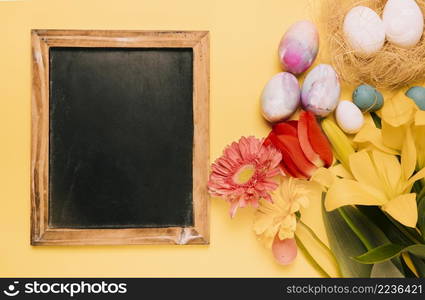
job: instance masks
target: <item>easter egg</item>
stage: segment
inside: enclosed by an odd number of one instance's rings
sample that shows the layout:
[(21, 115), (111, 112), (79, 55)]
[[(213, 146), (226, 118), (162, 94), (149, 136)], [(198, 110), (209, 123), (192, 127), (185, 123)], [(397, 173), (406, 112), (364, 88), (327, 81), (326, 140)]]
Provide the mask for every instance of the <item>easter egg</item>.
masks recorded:
[(275, 75), (266, 85), (261, 96), (261, 107), (264, 118), (270, 122), (276, 122), (284, 120), (288, 118), (296, 111), (300, 104), (300, 87), (297, 78), (290, 73), (282, 72)]
[(384, 101), (383, 97), (381, 93), (371, 86), (366, 84), (362, 84), (355, 89), (353, 93), (352, 99), (354, 104), (357, 105), (362, 112), (373, 112), (378, 110), (382, 108)]
[(319, 35), (316, 27), (311, 21), (299, 21), (291, 26), (281, 39), (278, 50), (278, 53), (283, 69), (296, 75), (302, 73), (312, 65), (317, 55), (319, 47)]
[(385, 29), (384, 24), (376, 12), (369, 8), (364, 6), (356, 6), (350, 10), (344, 18), (343, 29), (345, 39), (357, 54), (363, 55), (367, 56), (376, 53), (383, 47), (385, 40)]
[(407, 48), (414, 47), (422, 37), (424, 24), (424, 17), (415, 0), (388, 0), (384, 8), (383, 15), (383, 22), (385, 26), (386, 36), (389, 41), (397, 46)]
[(411, 88), (406, 92), (406, 96), (412, 99), (416, 104), (420, 110), (425, 110), (425, 88), (420, 86), (416, 86)]
[(287, 265), (293, 262), (294, 260), (297, 256), (297, 246), (296, 242), (294, 238), (290, 238), (282, 240), (280, 240), (278, 236), (277, 234), (273, 241), (272, 246), (272, 252), (275, 259), (279, 264), (283, 265)]
[(335, 112), (335, 117), (340, 128), (345, 132), (349, 134), (353, 134), (358, 132), (364, 124), (364, 118), (362, 113), (358, 107), (353, 103), (349, 101), (344, 100), (344, 101), (339, 102)]
[(320, 64), (311, 70), (306, 77), (303, 84), (301, 96), (304, 109), (312, 112), (318, 116), (325, 117), (336, 108), (341, 92), (340, 84), (338, 76), (332, 66), (325, 64)]

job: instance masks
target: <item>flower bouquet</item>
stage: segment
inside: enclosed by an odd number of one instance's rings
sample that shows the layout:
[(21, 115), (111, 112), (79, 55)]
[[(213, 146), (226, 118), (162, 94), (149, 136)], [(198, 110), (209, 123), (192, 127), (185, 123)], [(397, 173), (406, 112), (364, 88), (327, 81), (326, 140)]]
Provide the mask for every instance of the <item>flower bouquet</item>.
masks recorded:
[[(271, 129), (266, 138), (244, 137), (226, 147), (222, 155), (212, 164), (208, 190), (212, 196), (223, 198), (230, 204), (230, 217), (235, 217), (238, 209), (251, 205), (256, 211), (252, 229), (265, 246), (271, 249), (277, 262), (284, 265), (292, 263), (300, 248), (323, 275), (329, 277), (425, 277), (425, 106), (425, 89), (421, 87), (394, 92), (384, 98), (380, 92), (367, 84), (354, 89), (352, 101), (340, 101), (341, 88), (338, 76), (331, 65), (319, 64), (307, 74), (301, 87), (297, 76), (309, 68), (315, 59), (318, 51), (318, 34), (314, 24), (303, 20), (293, 25), (282, 38), (278, 53), (285, 71), (274, 76), (266, 85), (261, 96), (261, 107), (263, 115), (271, 124)], [(312, 202), (321, 203), (321, 210), (316, 214), (322, 217), (328, 240), (324, 241), (303, 221), (302, 213)]]

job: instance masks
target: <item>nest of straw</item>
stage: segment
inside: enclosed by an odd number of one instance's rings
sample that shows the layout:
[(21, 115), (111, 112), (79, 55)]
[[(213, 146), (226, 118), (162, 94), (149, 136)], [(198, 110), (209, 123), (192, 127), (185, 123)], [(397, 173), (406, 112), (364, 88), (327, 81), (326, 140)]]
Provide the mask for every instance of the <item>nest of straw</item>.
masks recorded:
[[(321, 33), (324, 38), (327, 49), (326, 54), (342, 80), (351, 85), (355, 85), (366, 83), (374, 86), (380, 89), (396, 89), (417, 82), (421, 82), (425, 80), (425, 39), (423, 35), (420, 41), (415, 47), (408, 49), (398, 47), (386, 41), (384, 47), (377, 53), (366, 58), (356, 55), (344, 38), (343, 29), (344, 18), (350, 9), (356, 6), (360, 5), (369, 7), (375, 11), (381, 16), (387, 0), (320, 0), (319, 17), (319, 23), (321, 27)], [(416, 1), (424, 14), (425, 16), (425, 1)]]

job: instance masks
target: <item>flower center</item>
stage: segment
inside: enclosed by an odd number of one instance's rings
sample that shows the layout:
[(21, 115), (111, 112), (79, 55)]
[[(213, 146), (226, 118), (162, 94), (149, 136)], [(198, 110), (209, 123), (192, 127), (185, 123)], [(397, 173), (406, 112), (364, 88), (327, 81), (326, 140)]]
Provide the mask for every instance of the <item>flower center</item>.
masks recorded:
[(254, 165), (243, 165), (233, 176), (233, 181), (237, 184), (244, 184), (248, 182), (253, 176), (255, 174), (255, 170), (256, 170)]

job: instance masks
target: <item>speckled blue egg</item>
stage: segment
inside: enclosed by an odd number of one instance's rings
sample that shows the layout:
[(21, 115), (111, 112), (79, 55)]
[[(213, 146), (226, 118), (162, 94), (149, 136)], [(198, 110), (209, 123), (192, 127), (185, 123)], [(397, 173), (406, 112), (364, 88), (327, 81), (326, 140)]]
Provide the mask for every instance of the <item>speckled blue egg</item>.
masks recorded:
[(362, 84), (357, 87), (354, 91), (352, 96), (354, 104), (363, 112), (373, 112), (378, 110), (382, 108), (384, 101), (382, 94), (373, 87), (366, 84)]
[(425, 88), (420, 86), (415, 86), (411, 88), (406, 92), (406, 96), (412, 99), (416, 103), (420, 110), (425, 110)]

